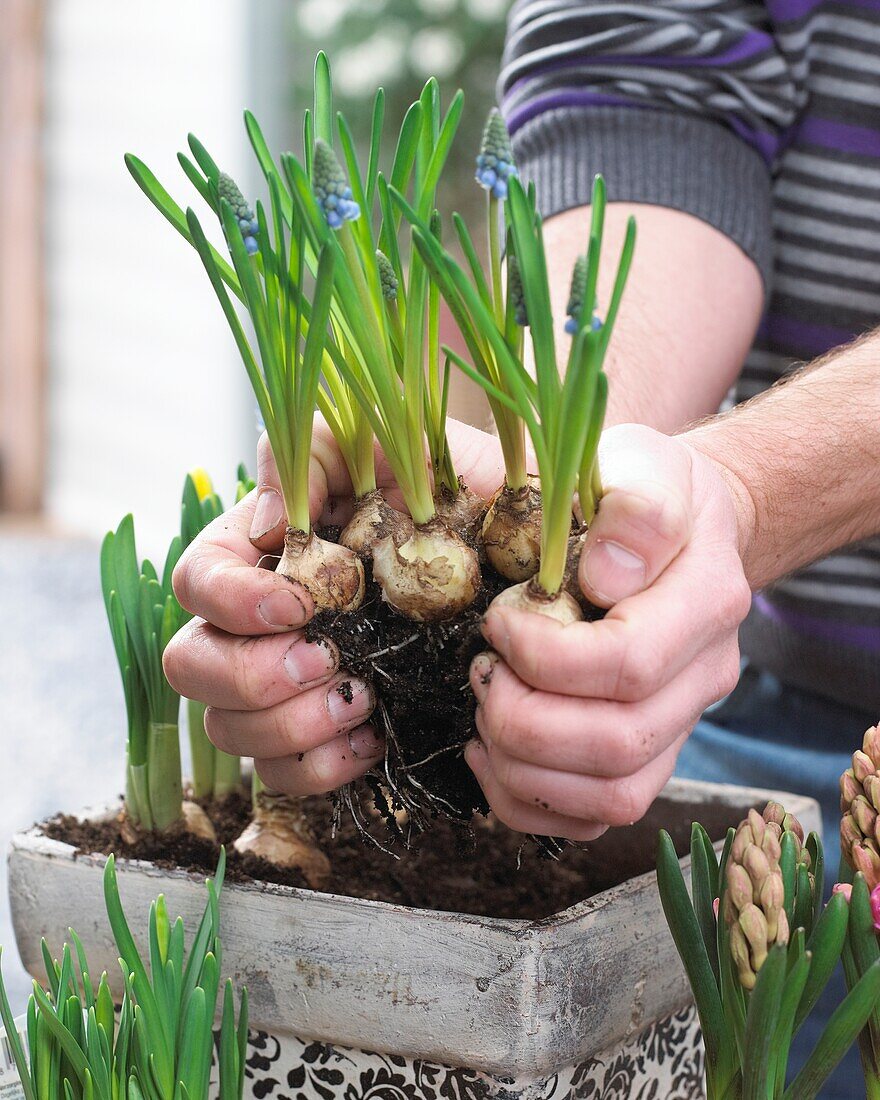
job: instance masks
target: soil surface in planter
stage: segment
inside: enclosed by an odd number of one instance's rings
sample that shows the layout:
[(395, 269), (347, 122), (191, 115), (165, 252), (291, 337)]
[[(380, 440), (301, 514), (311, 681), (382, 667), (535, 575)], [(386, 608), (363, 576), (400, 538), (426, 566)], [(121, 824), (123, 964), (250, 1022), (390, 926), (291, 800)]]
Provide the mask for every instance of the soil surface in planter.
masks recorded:
[[(548, 859), (534, 843), (490, 819), (479, 819), (470, 827), (439, 819), (430, 830), (415, 837), (409, 851), (398, 844), (394, 858), (366, 842), (347, 814), (333, 836), (334, 807), (328, 799), (308, 799), (309, 813), (319, 842), (331, 861), (333, 875), (329, 890), (339, 894), (444, 911), (536, 921), (561, 911), (582, 900), (654, 869), (658, 829), (668, 829), (681, 856), (689, 849), (691, 822), (698, 819), (716, 841), (745, 816), (749, 807), (736, 808), (659, 800), (639, 824), (611, 831), (590, 845), (566, 847), (558, 860)], [(62, 815), (41, 826), (46, 835), (74, 846), (81, 853), (103, 853), (152, 861), (163, 867), (177, 867), (206, 876), (215, 870), (218, 846), (189, 836), (167, 837), (149, 833), (132, 846), (122, 840), (118, 821), (93, 823)], [(303, 887), (301, 877), (251, 857), (240, 857), (231, 846), (249, 819), (249, 802), (234, 796), (219, 806), (207, 807), (229, 856), (228, 880), (242, 882), (261, 881)], [(374, 817), (374, 826), (384, 840), (384, 826)]]

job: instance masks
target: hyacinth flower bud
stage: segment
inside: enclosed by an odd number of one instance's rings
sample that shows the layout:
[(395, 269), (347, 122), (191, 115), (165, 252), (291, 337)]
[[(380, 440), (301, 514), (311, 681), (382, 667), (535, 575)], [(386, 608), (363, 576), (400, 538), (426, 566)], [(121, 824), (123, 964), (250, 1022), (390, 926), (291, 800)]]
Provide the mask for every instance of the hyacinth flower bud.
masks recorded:
[(851, 883), (836, 883), (833, 887), (832, 894), (841, 894), (846, 898), (847, 904), (851, 901), (853, 887)]
[(231, 207), (238, 223), (247, 252), (253, 256), (259, 249), (257, 238), (258, 228), (258, 222), (239, 188), (235, 182), (227, 173), (221, 172), (218, 179), (217, 187), (220, 198), (226, 200)]
[(862, 784), (865, 796), (875, 811), (880, 811), (880, 776), (875, 774), (867, 777)]
[(880, 882), (880, 855), (877, 851), (876, 844), (871, 840), (856, 844), (851, 847), (848, 857), (852, 862), (854, 869), (863, 874), (872, 891)]
[(741, 983), (745, 989), (752, 989), (771, 946), (789, 943), (789, 927), (784, 905), (784, 884), (780, 867), (782, 823), (786, 816), (782, 808), (771, 804), (763, 816), (753, 809), (736, 831), (726, 868), (724, 917), (729, 929), (731, 954)]
[(387, 256), (380, 250), (375, 251), (380, 281), (382, 296), (387, 301), (395, 301), (398, 295), (399, 283), (393, 267)]
[(861, 749), (853, 753), (851, 766), (840, 778), (841, 804), (841, 847), (844, 857), (852, 868), (864, 874), (870, 891), (880, 884), (880, 805), (880, 776), (877, 769), (880, 764), (880, 727), (875, 726), (866, 731)]
[(347, 182), (344, 172), (332, 148), (325, 141), (318, 139), (315, 144), (312, 183), (316, 200), (330, 227), (335, 230), (340, 229), (346, 221), (356, 220), (361, 212), (358, 203), (353, 200), (351, 189)]
[(475, 177), (478, 183), (496, 199), (503, 200), (508, 196), (508, 179), (518, 175), (508, 131), (501, 113), (496, 107), (490, 111), (484, 130), (480, 150), (477, 160)]
[(870, 904), (873, 923), (875, 930), (880, 931), (880, 886), (876, 886), (871, 892), (870, 897)]
[(523, 327), (528, 326), (528, 318), (519, 266), (516, 256), (510, 253), (507, 260), (508, 295), (513, 307), (516, 324)]

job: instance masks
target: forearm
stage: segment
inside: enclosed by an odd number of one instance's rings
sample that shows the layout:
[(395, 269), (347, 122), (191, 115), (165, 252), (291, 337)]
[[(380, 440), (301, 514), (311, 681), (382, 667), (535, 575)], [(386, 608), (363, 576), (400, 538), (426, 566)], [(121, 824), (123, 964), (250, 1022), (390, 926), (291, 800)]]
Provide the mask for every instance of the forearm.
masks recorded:
[(720, 464), (738, 501), (740, 549), (749, 582), (754, 590), (843, 546), (880, 533), (880, 330), (834, 353), (743, 406), (687, 432), (682, 438)]
[[(680, 430), (684, 425), (716, 411), (739, 372), (752, 341), (762, 308), (763, 286), (757, 267), (729, 238), (701, 220), (673, 209), (645, 204), (610, 203), (608, 207), (600, 277), (598, 310), (601, 317), (609, 298), (628, 215), (636, 216), (638, 233), (635, 258), (605, 365), (610, 381), (607, 424), (638, 422), (668, 433)], [(578, 253), (585, 251), (589, 229), (589, 208), (582, 207), (561, 213), (546, 222), (545, 231), (558, 346), (566, 350), (570, 339), (563, 331), (571, 270)]]

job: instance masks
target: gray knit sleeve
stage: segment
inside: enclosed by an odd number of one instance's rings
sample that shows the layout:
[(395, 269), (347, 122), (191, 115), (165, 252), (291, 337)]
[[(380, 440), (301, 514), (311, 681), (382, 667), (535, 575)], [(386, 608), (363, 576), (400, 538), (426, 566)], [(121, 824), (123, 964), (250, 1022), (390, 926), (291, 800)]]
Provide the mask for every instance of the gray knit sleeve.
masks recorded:
[(720, 229), (755, 261), (767, 283), (771, 265), (772, 233), (770, 219), (772, 165), (786, 133), (803, 105), (804, 91), (798, 59), (784, 51), (764, 4), (740, 0), (652, 0), (622, 3), (594, 0), (518, 0), (511, 12), (498, 92), (522, 175), (535, 182), (544, 216), (588, 202), (593, 175), (603, 173), (611, 200), (660, 205), (683, 210)]

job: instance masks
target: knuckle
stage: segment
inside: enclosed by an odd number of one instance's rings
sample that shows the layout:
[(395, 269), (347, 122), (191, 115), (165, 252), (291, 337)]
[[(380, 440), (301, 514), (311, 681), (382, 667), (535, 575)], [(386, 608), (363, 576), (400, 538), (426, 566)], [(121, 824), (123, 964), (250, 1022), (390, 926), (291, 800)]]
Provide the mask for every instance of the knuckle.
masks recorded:
[(626, 778), (613, 781), (610, 785), (607, 799), (602, 802), (606, 808), (602, 816), (607, 824), (618, 827), (623, 827), (634, 823), (644, 817), (651, 805), (653, 800), (644, 784), (636, 778)]
[(338, 785), (336, 759), (327, 751), (316, 750), (306, 754), (302, 763), (304, 785), (312, 794), (321, 794), (332, 790)]
[(230, 686), (242, 710), (257, 710), (265, 706), (266, 696), (266, 686), (256, 656), (256, 644), (259, 639), (247, 639), (238, 649), (235, 659), (229, 664)]
[(665, 668), (662, 654), (644, 638), (637, 643), (634, 639), (629, 639), (622, 648), (614, 689), (614, 698), (629, 702), (641, 701), (653, 694), (662, 686)]
[(198, 541), (196, 541), (185, 551), (174, 568), (172, 575), (172, 588), (179, 603), (187, 610), (194, 613), (195, 598), (195, 578), (198, 571), (199, 552)]
[(718, 681), (716, 686), (718, 698), (722, 698), (734, 690), (739, 681), (741, 672), (738, 651), (723, 662), (719, 670)]
[(614, 744), (613, 759), (611, 763), (612, 774), (620, 776), (630, 776), (643, 767), (652, 757), (655, 740), (653, 732), (648, 729), (635, 728), (628, 730), (621, 730)]
[(735, 577), (728, 586), (722, 603), (723, 619), (724, 625), (730, 629), (737, 629), (750, 611), (752, 600), (752, 595), (750, 587), (740, 567)]
[(210, 742), (220, 751), (234, 753), (235, 749), (222, 711), (209, 706), (205, 711), (204, 724), (205, 732)]
[(278, 760), (259, 758), (255, 758), (253, 762), (256, 773), (265, 786), (274, 790), (286, 793), (288, 784), (286, 770)]

